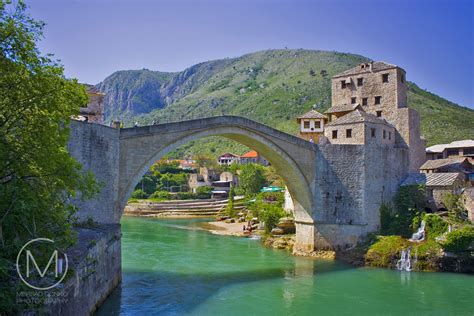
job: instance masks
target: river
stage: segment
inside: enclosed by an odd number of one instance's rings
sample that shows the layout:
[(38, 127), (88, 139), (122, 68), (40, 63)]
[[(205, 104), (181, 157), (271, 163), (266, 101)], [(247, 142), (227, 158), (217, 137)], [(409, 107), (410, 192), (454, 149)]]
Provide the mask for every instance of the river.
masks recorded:
[(474, 276), (461, 274), (401, 272), (374, 268), (355, 268), (339, 262), (294, 257), (283, 251), (264, 248), (258, 240), (225, 236), (217, 236), (199, 229), (198, 223), (204, 219), (150, 219), (125, 217), (122, 221), (122, 244), (123, 282), (112, 294), (98, 311), (98, 315), (313, 315), (418, 315), (422, 314), (439, 315), (474, 315)]

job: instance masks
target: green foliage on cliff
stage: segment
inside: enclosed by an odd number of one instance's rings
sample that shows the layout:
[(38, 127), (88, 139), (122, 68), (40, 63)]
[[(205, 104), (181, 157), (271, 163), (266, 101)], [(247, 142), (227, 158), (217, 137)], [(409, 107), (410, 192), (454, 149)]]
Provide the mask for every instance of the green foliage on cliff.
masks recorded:
[(474, 242), (474, 227), (470, 226), (466, 226), (460, 229), (451, 231), (446, 237), (446, 240), (442, 244), (443, 248), (448, 251), (455, 252), (466, 251)]
[(365, 256), (365, 261), (367, 265), (377, 267), (393, 267), (393, 262), (397, 260), (400, 256), (401, 250), (407, 248), (409, 244), (407, 240), (400, 236), (392, 235), (388, 236), (378, 236), (375, 242), (370, 247), (367, 252)]
[[(105, 104), (108, 118), (120, 118), (131, 124), (138, 118), (139, 124), (173, 121), (226, 114), (244, 116), (286, 132), (295, 134), (299, 130), (294, 118), (310, 110), (314, 104), (319, 104), (318, 110), (325, 111), (331, 104), (331, 77), (369, 59), (359, 55), (326, 51), (281, 49), (261, 51), (233, 58), (205, 62), (173, 74), (145, 70), (121, 71), (113, 74), (104, 80), (99, 86), (107, 94)], [(474, 137), (474, 111), (457, 105), (422, 89), (413, 83), (408, 83), (408, 96), (409, 106), (419, 111), (422, 119), (422, 133), (427, 140), (429, 145)], [(216, 137), (212, 137), (185, 145), (173, 154), (175, 158), (186, 154), (193, 156), (198, 153), (214, 156), (226, 152), (241, 154), (247, 150), (245, 146)], [(141, 102), (134, 102), (138, 98)]]
[(49, 55), (40, 55), (36, 44), (42, 36), (43, 23), (31, 19), (25, 12), (25, 6), (21, 1), (14, 4), (0, 0), (0, 202), (0, 314), (11, 314), (16, 284), (12, 283), (15, 258), (20, 248), (29, 240), (40, 237), (53, 239), (58, 247), (65, 249), (75, 241), (71, 228), (75, 209), (69, 202), (71, 197), (75, 197), (77, 191), (82, 191), (82, 198), (88, 198), (99, 189), (92, 176), (81, 172), (81, 165), (70, 156), (66, 149), (69, 134), (68, 123), (71, 116), (79, 113), (79, 108), (87, 103), (87, 96), (83, 87), (74, 80), (69, 80), (64, 77), (62, 66)]
[(382, 204), (380, 208), (381, 222), (381, 233), (385, 235), (400, 235), (404, 237), (410, 237), (413, 232), (417, 229), (418, 225), (415, 228), (413, 224), (414, 219), (422, 213), (426, 204), (425, 197), (425, 188), (422, 186), (401, 186), (395, 197), (393, 206), (386, 204)]

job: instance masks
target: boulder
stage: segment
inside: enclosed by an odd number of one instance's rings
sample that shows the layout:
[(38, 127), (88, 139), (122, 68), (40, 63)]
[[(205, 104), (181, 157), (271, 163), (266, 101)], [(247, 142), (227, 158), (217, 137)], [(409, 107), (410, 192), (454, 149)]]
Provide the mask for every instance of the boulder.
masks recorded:
[(233, 218), (229, 218), (225, 220), (225, 223), (235, 223), (235, 219)]
[(245, 217), (240, 217), (238, 220), (238, 222), (245, 222), (245, 220), (246, 222)]
[(286, 217), (280, 219), (277, 225), (277, 228), (279, 228), (283, 230), (284, 232), (284, 234), (290, 234), (295, 233), (296, 229), (295, 224), (293, 219)]
[(216, 220), (219, 221), (223, 221), (230, 218), (230, 216), (221, 215), (217, 215), (219, 216), (216, 216)]
[(285, 234), (284, 230), (278, 227), (276, 227), (272, 229), (271, 234), (274, 235), (281, 235)]

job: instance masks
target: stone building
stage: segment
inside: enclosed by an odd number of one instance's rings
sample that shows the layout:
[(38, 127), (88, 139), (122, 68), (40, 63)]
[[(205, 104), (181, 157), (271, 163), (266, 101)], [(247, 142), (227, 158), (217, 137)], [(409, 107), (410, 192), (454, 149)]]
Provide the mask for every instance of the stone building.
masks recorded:
[(379, 144), (391, 146), (393, 147), (395, 143), (395, 128), (385, 120), (365, 112), (361, 110), (357, 109), (327, 124), (324, 133), (325, 137), (329, 143), (334, 144)]
[(441, 211), (445, 210), (444, 199), (447, 193), (460, 194), (463, 192), (465, 184), (464, 177), (461, 173), (451, 172), (453, 173), (424, 173), (412, 174), (405, 179), (401, 185), (403, 186), (416, 185), (422, 185), (426, 187), (426, 191), (427, 201), (430, 209), (427, 211)]
[(333, 122), (358, 109), (383, 119), (395, 128), (394, 143), (395, 147), (408, 147), (409, 151), (410, 171), (417, 171), (425, 160), (425, 143), (420, 134), (420, 117), (416, 110), (407, 107), (407, 92), (405, 71), (400, 67), (382, 62), (366, 62), (332, 77), (332, 107), (326, 112), (330, 117), (330, 121)]
[(188, 186), (193, 193), (196, 193), (197, 188), (199, 187), (208, 186), (212, 186), (212, 182), (217, 181), (220, 179), (219, 174), (215, 171), (211, 169), (209, 169), (205, 167), (201, 167), (197, 173), (193, 173), (189, 174), (188, 181)]
[(239, 156), (231, 153), (224, 153), (224, 154), (218, 157), (218, 164), (221, 165), (229, 165), (235, 162), (238, 162), (239, 160)]
[(84, 120), (90, 122), (102, 124), (104, 117), (104, 106), (103, 101), (105, 94), (99, 91), (98, 89), (91, 85), (85, 84), (87, 90), (88, 98), (89, 98), (87, 106), (80, 108), (80, 113), (79, 120)]
[(261, 155), (256, 151), (254, 150), (252, 150), (240, 156), (238, 162), (241, 164), (255, 163), (260, 164), (265, 166), (269, 165), (268, 161)]
[(447, 144), (439, 144), (426, 148), (426, 159), (428, 160), (443, 159), (455, 157), (466, 157), (474, 159), (474, 140), (468, 140), (470, 139), (466, 140), (455, 141), (451, 143)]
[(432, 160), (427, 160), (420, 168), (420, 173), (441, 173), (458, 172), (463, 174), (465, 182), (466, 181), (474, 182), (473, 174), (474, 176), (474, 167), (467, 157), (457, 157), (453, 158), (449, 158)]
[(318, 143), (320, 136), (324, 135), (324, 131), (325, 125), (328, 120), (327, 116), (313, 109), (306, 113), (296, 118), (297, 122), (300, 126), (300, 131), (298, 135), (301, 138), (308, 140), (308, 141), (312, 139), (314, 143)]

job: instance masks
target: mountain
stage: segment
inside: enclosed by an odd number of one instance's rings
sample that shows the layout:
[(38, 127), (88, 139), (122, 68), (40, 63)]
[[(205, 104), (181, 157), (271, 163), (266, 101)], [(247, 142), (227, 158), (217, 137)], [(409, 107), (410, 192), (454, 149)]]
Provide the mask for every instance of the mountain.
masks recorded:
[[(331, 76), (370, 60), (363, 56), (345, 53), (322, 51), (284, 49), (286, 50), (266, 50), (237, 57), (200, 63), (181, 72), (167, 73), (143, 69), (116, 72), (97, 85), (106, 94), (105, 105), (106, 119), (120, 119), (130, 126), (135, 120), (142, 124), (150, 124), (153, 120), (163, 122), (225, 114), (245, 116), (289, 133), (297, 133), (295, 117), (309, 110), (314, 104), (318, 104), (318, 110), (323, 111), (331, 105)], [(419, 88), (416, 84), (408, 82), (408, 98), (409, 106), (419, 111), (422, 118), (422, 132), (429, 145), (474, 137), (474, 111), (460, 106)], [(178, 153), (198, 153), (216, 154), (226, 151), (243, 152), (245, 147), (215, 137), (185, 145)]]

